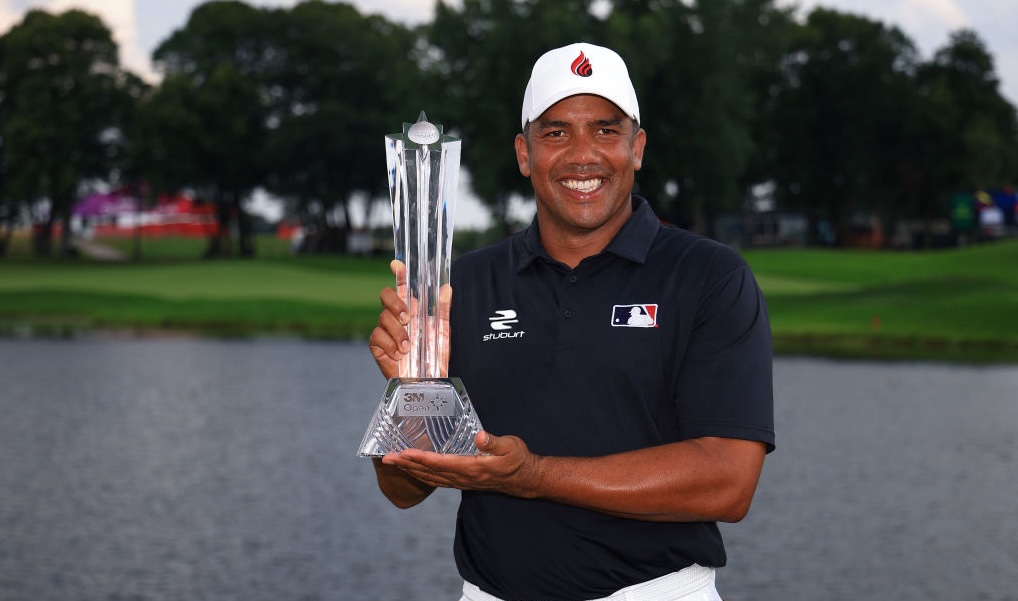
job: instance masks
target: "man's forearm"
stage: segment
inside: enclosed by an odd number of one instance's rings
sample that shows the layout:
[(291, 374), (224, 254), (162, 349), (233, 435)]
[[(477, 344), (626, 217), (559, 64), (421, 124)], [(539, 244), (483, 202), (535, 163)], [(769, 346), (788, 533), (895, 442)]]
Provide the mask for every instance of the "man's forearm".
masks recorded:
[(714, 438), (703, 438), (596, 458), (541, 457), (534, 472), (532, 485), (524, 496), (542, 498), (622, 517), (653, 521), (739, 521), (745, 516), (756, 488), (765, 455), (764, 444), (749, 441)]

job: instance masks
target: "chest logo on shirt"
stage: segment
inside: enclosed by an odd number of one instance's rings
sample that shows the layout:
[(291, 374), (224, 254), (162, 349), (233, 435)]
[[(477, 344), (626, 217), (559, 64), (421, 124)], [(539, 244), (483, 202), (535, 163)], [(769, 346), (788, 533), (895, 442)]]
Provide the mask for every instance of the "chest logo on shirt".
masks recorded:
[(658, 326), (656, 318), (658, 308), (658, 304), (632, 304), (630, 305), (615, 305), (613, 308), (611, 324), (612, 327), (625, 327), (654, 328)]
[(486, 342), (489, 341), (523, 337), (526, 331), (518, 330), (513, 330), (514, 324), (518, 324), (519, 320), (516, 311), (511, 309), (499, 310), (492, 316), (488, 318), (490, 327), (495, 333), (487, 334), (483, 336), (482, 341)]

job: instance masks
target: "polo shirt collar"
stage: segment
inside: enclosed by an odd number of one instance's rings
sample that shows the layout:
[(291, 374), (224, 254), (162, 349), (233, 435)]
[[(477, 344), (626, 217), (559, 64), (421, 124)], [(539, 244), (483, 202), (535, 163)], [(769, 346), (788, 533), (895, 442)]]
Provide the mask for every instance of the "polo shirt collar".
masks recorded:
[[(636, 263), (644, 263), (654, 239), (660, 227), (660, 221), (644, 198), (632, 195), (633, 213), (604, 251)], [(538, 258), (542, 258), (549, 262), (555, 263), (541, 244), (538, 220), (536, 216), (530, 226), (524, 231), (517, 251), (519, 258), (517, 272), (522, 271)]]

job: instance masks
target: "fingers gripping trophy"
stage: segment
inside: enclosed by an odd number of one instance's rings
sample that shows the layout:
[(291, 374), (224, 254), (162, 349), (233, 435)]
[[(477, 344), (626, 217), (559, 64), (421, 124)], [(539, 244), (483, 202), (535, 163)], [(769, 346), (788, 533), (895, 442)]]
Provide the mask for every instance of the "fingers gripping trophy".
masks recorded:
[(402, 133), (385, 135), (389, 187), (392, 204), (395, 258), (406, 265), (406, 285), (398, 288), (410, 314), (408, 329), (410, 352), (400, 361), (399, 376), (390, 379), (358, 450), (359, 457), (374, 457), (414, 448), (449, 454), (478, 454), (473, 438), (482, 428), (460, 378), (442, 376), (443, 347), (449, 340), (441, 331), (441, 288), (449, 283), (456, 193), (458, 188), (461, 140), (443, 134), (442, 126), (430, 123), (423, 111), (415, 124), (404, 123)]

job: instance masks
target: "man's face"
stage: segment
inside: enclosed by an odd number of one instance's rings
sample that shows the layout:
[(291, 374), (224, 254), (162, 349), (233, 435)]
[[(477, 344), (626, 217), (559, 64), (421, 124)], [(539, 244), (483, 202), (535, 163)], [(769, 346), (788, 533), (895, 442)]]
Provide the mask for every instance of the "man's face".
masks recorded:
[(519, 168), (523, 175), (531, 178), (536, 197), (542, 234), (580, 236), (595, 232), (613, 236), (632, 213), (630, 200), (635, 171), (640, 169), (646, 140), (644, 130), (636, 129), (636, 123), (610, 101), (595, 95), (575, 95), (559, 101), (529, 125), (527, 133), (517, 136), (515, 145)]

